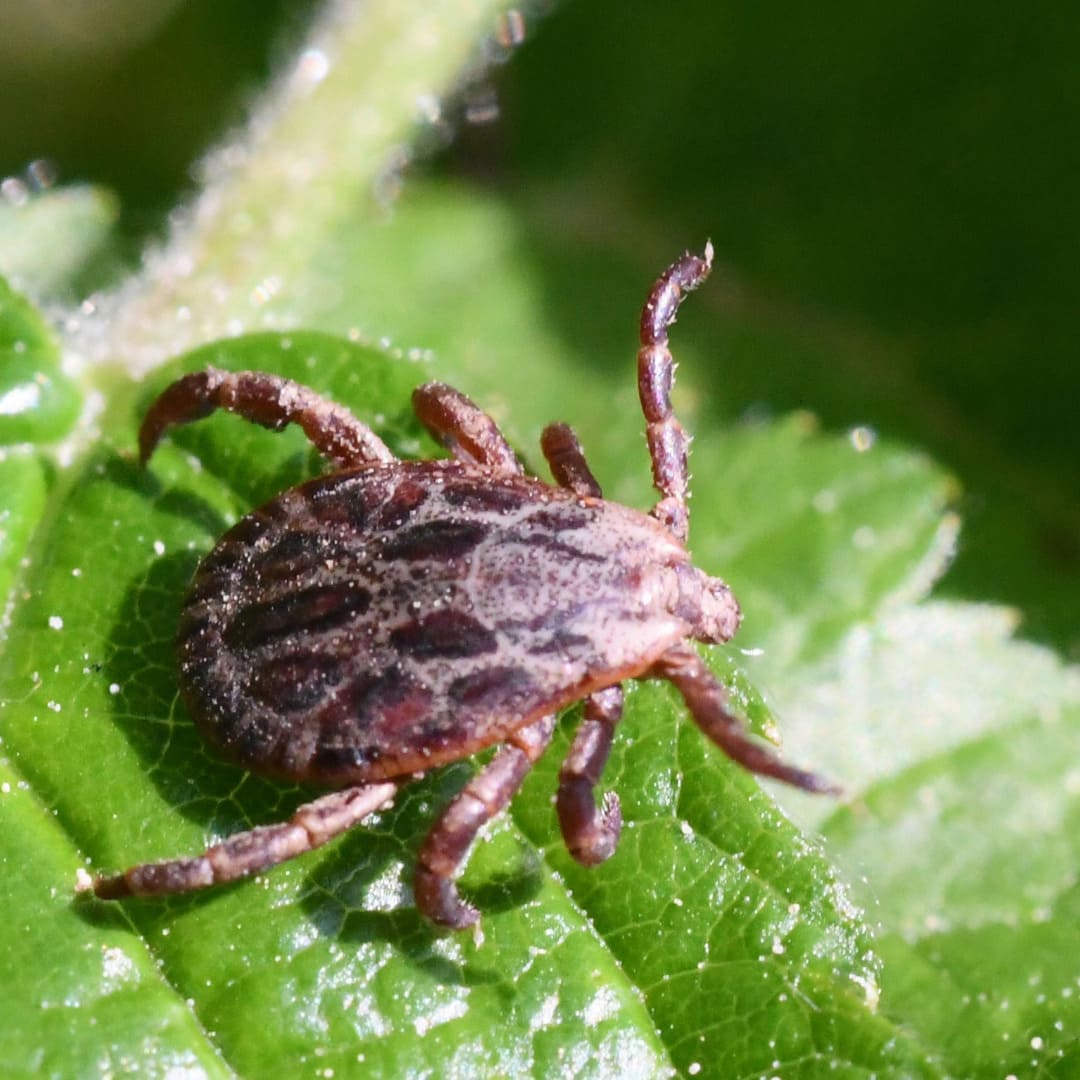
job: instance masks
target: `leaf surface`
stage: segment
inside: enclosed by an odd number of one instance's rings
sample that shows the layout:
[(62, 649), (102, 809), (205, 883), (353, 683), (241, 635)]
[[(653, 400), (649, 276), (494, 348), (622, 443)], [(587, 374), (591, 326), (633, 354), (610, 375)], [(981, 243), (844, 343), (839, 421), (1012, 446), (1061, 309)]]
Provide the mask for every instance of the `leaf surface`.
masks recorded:
[[(688, 723), (670, 692), (651, 687), (635, 690), (607, 782), (623, 797), (627, 831), (618, 856), (594, 872), (574, 867), (561, 849), (550, 801), (569, 728), (514, 805), (518, 830), (503, 822), (473, 856), (464, 884), (485, 910), (482, 941), (436, 933), (411, 906), (410, 879), (414, 852), (435, 814), (469, 772), (464, 764), (421, 782), (376, 822), (332, 846), (240, 886), (165, 902), (129, 902), (122, 910), (161, 972), (160, 995), (174, 990), (206, 1033), (190, 1052), (215, 1053), (239, 1072), (259, 1071), (284, 1057), (305, 1068), (364, 1065), (386, 1075), (421, 1061), (456, 1072), (551, 1069), (573, 1047), (583, 1071), (603, 1075), (617, 1062), (640, 1075), (726, 1060), (752, 1072), (811, 1044), (818, 1059), (868, 1071), (909, 1057), (897, 1032), (869, 1009), (879, 969), (867, 931), (824, 856)], [(34, 542), (23, 603), (17, 604), (4, 661), (5, 745), (72, 845), (64, 852), (69, 886), (81, 851), (100, 870), (199, 849), (208, 837), (279, 819), (304, 797), (212, 760), (177, 702), (170, 644), (183, 589), (197, 557), (245, 510), (311, 472), (311, 454), (297, 430), (274, 436), (224, 414), (173, 433), (143, 473), (131, 461), (136, 410), (153, 388), (118, 395), (108, 428), (124, 435), (95, 449)], [(403, 454), (424, 446), (407, 409), (408, 391), (424, 376), (423, 365), (397, 361), (324, 334), (252, 335), (186, 356), (181, 367), (261, 368), (303, 379), (353, 407)], [(71, 927), (121, 915), (97, 902), (71, 903), (56, 916)], [(159, 1006), (150, 994), (130, 1006), (149, 1025)], [(715, 1021), (686, 1003), (716, 1001)], [(781, 453), (789, 435), (777, 428), (773, 453)], [(753, 692), (736, 672), (735, 684), (750, 703)], [(272, 1041), (251, 1037), (269, 1027)]]
[[(652, 498), (633, 378), (634, 326), (645, 289), (679, 233), (665, 214), (647, 243), (619, 228), (640, 210), (617, 184), (601, 183), (602, 201), (546, 187), (504, 198), (442, 178), (392, 194), (423, 117), (433, 115), (500, 5), (334, 5), (246, 132), (205, 166), (206, 187), (157, 255), (124, 287), (62, 320), (63, 346), (85, 363), (65, 365), (43, 317), (11, 291), (0, 306), (0, 395), (20, 406), (2, 414), (0, 581), (7, 597), (0, 679), (5, 920), (0, 938), (10, 992), (0, 1050), (12, 1073), (254, 1075), (663, 1075), (823, 1077), (1069, 1075), (1080, 1061), (1075, 1040), (1077, 675), (1046, 650), (1012, 640), (1013, 616), (998, 608), (924, 600), (956, 543), (955, 484), (928, 459), (863, 429), (823, 435), (809, 414), (739, 413), (748, 401), (857, 403), (864, 394), (918, 390), (918, 381), (886, 364), (902, 349), (808, 329), (803, 318), (730, 285), (724, 266), (685, 309), (672, 338), (680, 365), (675, 407), (694, 435), (692, 548), (698, 564), (731, 580), (747, 615), (735, 646), (707, 654), (756, 731), (783, 744), (787, 757), (844, 781), (846, 804), (760, 788), (705, 742), (667, 686), (634, 686), (602, 788), (620, 792), (627, 826), (618, 853), (588, 872), (565, 855), (550, 800), (577, 717), (572, 710), (512, 808), (473, 851), (462, 887), (483, 909), (482, 937), (437, 934), (417, 916), (410, 897), (413, 858), (427, 828), (476, 766), (466, 761), (415, 783), (385, 812), (327, 848), (234, 887), (167, 901), (111, 905), (72, 898), (77, 875), (199, 850), (209, 839), (283, 817), (310, 794), (246, 776), (209, 755), (177, 700), (171, 638), (193, 566), (233, 520), (320, 466), (296, 430), (274, 435), (221, 415), (169, 435), (145, 472), (133, 460), (140, 411), (170, 377), (208, 364), (288, 373), (350, 407), (406, 456), (432, 451), (408, 411), (408, 391), (429, 376), (457, 383), (489, 410), (534, 467), (540, 427), (557, 416), (574, 422), (609, 497), (645, 508)], [(76, 286), (109, 216), (74, 199), (69, 248), (15, 224), (8, 272), (37, 296), (64, 297)], [(644, 120), (681, 143), (674, 104), (689, 87), (672, 62)], [(647, 137), (637, 140), (661, 190), (683, 166)], [(745, 254), (755, 237), (731, 226), (726, 245)], [(718, 171), (698, 168), (688, 180), (699, 197)], [(691, 243), (704, 242), (702, 213), (689, 211)], [(833, 279), (856, 264), (836, 245)], [(794, 244), (770, 219), (768, 243)], [(714, 40), (684, 18), (700, 49)], [(63, 218), (63, 193), (41, 208)]]

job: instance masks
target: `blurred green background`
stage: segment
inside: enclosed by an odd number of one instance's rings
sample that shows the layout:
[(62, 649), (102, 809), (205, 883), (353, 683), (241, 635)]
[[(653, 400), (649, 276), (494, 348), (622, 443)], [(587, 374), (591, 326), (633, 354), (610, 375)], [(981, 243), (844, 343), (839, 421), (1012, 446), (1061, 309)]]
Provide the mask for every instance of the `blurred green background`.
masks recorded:
[[(551, 280), (604, 268), (614, 251), (648, 273), (677, 247), (713, 237), (723, 273), (709, 300), (723, 325), (706, 410), (725, 420), (748, 411), (812, 410), (831, 429), (863, 424), (927, 449), (959, 476), (965, 531), (945, 593), (1014, 604), (1025, 614), (1023, 632), (1080, 659), (1080, 436), (1075, 331), (1080, 263), (1080, 69), (1076, 62), (1080, 8), (1048, 5), (833, 4), (824, 10), (796, 3), (694, 0), (670, 9), (637, 0), (568, 0), (543, 14), (525, 8), (526, 41), (464, 104), (458, 137), (418, 169), (469, 184), (513, 210)], [(121, 250), (133, 261), (144, 241), (163, 235), (170, 207), (194, 189), (193, 166), (206, 148), (239, 122), (269, 76), (282, 67), (316, 5), (310, 3), (112, 0), (102, 4), (7, 5), (0, 13), (0, 174), (21, 176), (30, 160), (47, 159), (60, 182), (88, 181), (110, 187), (119, 197)], [(591, 312), (561, 305), (565, 335), (589, 347)]]

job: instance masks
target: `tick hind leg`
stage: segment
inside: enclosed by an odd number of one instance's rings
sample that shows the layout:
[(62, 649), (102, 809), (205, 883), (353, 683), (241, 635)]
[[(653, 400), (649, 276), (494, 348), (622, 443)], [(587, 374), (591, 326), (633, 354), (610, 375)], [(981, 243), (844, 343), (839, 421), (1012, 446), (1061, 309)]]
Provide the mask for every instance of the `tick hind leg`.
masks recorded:
[(185, 376), (168, 386), (148, 410), (139, 431), (140, 461), (145, 465), (163, 434), (170, 427), (204, 418), (220, 407), (276, 432), (290, 423), (298, 423), (310, 441), (322, 455), (343, 469), (395, 461), (393, 454), (370, 429), (345, 409), (302, 385), (275, 375), (253, 371), (233, 373), (208, 368)]
[(478, 911), (461, 899), (454, 880), (462, 870), (469, 849), (481, 828), (505, 808), (549, 743), (554, 729), (554, 715), (549, 715), (516, 732), (485, 768), (471, 779), (446, 809), (431, 830), (419, 852), (414, 887), (417, 908), (435, 924), (460, 930), (474, 924), (479, 917)]
[(129, 896), (155, 896), (187, 892), (235, 880), (266, 869), (324, 844), (390, 803), (397, 789), (395, 783), (380, 783), (337, 791), (299, 807), (288, 821), (236, 834), (208, 848), (199, 856), (138, 865), (119, 875), (97, 878), (90, 887), (102, 899), (117, 899)]
[(668, 268), (655, 283), (646, 300), (640, 323), (641, 347), (638, 354), (638, 381), (640, 398), (646, 422), (646, 431), (655, 485), (662, 497), (651, 513), (678, 539), (685, 542), (688, 534), (688, 453), (689, 439), (673, 411), (670, 399), (674, 378), (674, 361), (668, 345), (668, 330), (686, 293), (698, 287), (711, 272), (713, 251), (711, 243), (706, 245), (703, 256), (686, 253)]
[(438, 441), (449, 450), (456, 460), (486, 467), (501, 475), (522, 475), (523, 469), (515, 454), (493, 420), (465, 395), (443, 383), (431, 382), (418, 387), (413, 393), (412, 400), (416, 415)]

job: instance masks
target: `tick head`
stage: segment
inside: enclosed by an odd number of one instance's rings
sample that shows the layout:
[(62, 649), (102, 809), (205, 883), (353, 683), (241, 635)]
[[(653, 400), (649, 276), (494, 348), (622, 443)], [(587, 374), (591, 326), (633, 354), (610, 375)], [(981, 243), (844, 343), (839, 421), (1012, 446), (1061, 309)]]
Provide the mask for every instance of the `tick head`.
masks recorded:
[(733, 637), (741, 621), (741, 610), (729, 586), (720, 579), (707, 575), (689, 564), (678, 568), (679, 594), (677, 613), (692, 626), (691, 634), (695, 639), (706, 643), (715, 644), (727, 642)]

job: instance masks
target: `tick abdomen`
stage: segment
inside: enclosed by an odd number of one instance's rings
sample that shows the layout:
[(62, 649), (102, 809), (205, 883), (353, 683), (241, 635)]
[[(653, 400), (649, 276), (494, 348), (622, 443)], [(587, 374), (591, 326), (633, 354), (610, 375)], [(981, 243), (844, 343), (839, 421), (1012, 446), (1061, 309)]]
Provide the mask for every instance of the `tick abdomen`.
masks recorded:
[(601, 687), (640, 673), (687, 632), (687, 623), (673, 613), (674, 568), (688, 565), (686, 552), (654, 519), (616, 504), (588, 498), (524, 477), (499, 477), (452, 462), (413, 462), (327, 475), (287, 491), (235, 525), (199, 566), (177, 632), (183, 697), (206, 738), (237, 763), (261, 772), (341, 785), (407, 774), (460, 758), (506, 738), (506, 734)]

